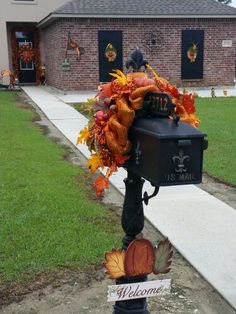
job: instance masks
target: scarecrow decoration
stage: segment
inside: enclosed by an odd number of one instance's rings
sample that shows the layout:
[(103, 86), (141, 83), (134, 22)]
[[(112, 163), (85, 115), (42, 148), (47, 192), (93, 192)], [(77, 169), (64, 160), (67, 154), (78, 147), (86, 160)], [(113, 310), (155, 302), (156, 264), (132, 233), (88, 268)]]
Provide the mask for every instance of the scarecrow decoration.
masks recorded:
[[(124, 166), (129, 157), (132, 146), (132, 144), (128, 137), (128, 132), (136, 115), (143, 107), (144, 99), (147, 93), (152, 92), (163, 92), (169, 94), (172, 98), (172, 102), (176, 105), (175, 112), (181, 120), (186, 122), (195, 127), (198, 127), (199, 121), (195, 114), (194, 95), (186, 92), (181, 93), (176, 86), (172, 85), (165, 79), (159, 76), (147, 62), (143, 59), (138, 62), (145, 68), (145, 72), (131, 72), (126, 74), (119, 70), (114, 70), (110, 75), (114, 78), (111, 82), (103, 84), (99, 86), (99, 91), (94, 99), (90, 99), (88, 104), (92, 109), (94, 113), (93, 117), (89, 120), (88, 124), (80, 133), (77, 139), (77, 144), (81, 143), (85, 143), (88, 147), (91, 153), (87, 163), (87, 167), (91, 174), (95, 172), (99, 169), (106, 169), (105, 176), (99, 175), (93, 184), (98, 196), (102, 195), (105, 188), (109, 188), (109, 177), (120, 167)], [(132, 62), (132, 67), (135, 68), (134, 57), (126, 63), (128, 68)], [(137, 52), (134, 49), (133, 55)]]

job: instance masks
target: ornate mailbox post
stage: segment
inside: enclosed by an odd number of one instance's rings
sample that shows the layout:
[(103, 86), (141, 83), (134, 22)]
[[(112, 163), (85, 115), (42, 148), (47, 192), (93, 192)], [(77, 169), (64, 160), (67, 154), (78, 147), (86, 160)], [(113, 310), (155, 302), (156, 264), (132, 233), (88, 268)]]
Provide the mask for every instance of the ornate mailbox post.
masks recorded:
[[(129, 136), (133, 145), (131, 156), (126, 165), (128, 176), (124, 181), (126, 189), (122, 215), (122, 226), (125, 233), (123, 240), (123, 249), (126, 250), (129, 245), (143, 229), (144, 225), (143, 200), (146, 205), (149, 199), (157, 195), (160, 186), (163, 186), (200, 183), (202, 176), (202, 166), (203, 150), (207, 148), (207, 142), (204, 138), (205, 135), (195, 128), (183, 122), (179, 122), (179, 118), (174, 111), (175, 106), (172, 102), (168, 94), (162, 93), (148, 93), (145, 98), (142, 110), (135, 113), (139, 118), (135, 120), (129, 132)], [(150, 313), (147, 308), (146, 299), (142, 298), (133, 300), (117, 301), (115, 305), (113, 314), (146, 314)], [(116, 284), (122, 284), (140, 282), (147, 280), (147, 276), (138, 276), (134, 277), (122, 277), (116, 280)], [(134, 61), (129, 63), (137, 72), (143, 64), (141, 52), (136, 49)], [(152, 195), (148, 196), (146, 191), (142, 197), (142, 190), (145, 179), (148, 180), (155, 188)], [(172, 115), (172, 119), (168, 118)]]
[[(130, 283), (145, 282), (149, 273), (166, 273), (169, 269), (169, 261), (161, 271), (158, 267), (158, 247), (154, 249), (153, 245), (147, 240), (138, 240), (147, 250), (147, 261), (143, 257), (143, 251), (140, 245), (138, 250), (139, 254), (130, 255), (135, 251), (130, 249), (133, 243), (137, 243), (137, 237), (142, 231), (144, 224), (143, 202), (148, 205), (149, 199), (157, 194), (160, 186), (164, 186), (200, 183), (202, 178), (202, 170), (203, 150), (207, 148), (207, 140), (204, 139), (205, 135), (194, 127), (180, 120), (178, 113), (182, 119), (195, 126), (199, 123), (194, 114), (195, 110), (192, 96), (179, 93), (178, 89), (165, 80), (159, 77), (143, 58), (142, 54), (139, 49), (135, 49), (127, 63), (127, 67), (132, 67), (133, 72), (126, 75), (122, 72), (117, 70), (110, 74), (115, 77), (114, 81), (100, 86), (100, 92), (93, 104), (103, 109), (97, 111), (93, 119), (88, 123), (88, 127), (81, 131), (78, 143), (85, 142), (91, 151), (91, 156), (88, 162), (88, 166), (93, 174), (99, 167), (107, 167), (106, 177), (100, 176), (93, 182), (98, 196), (108, 187), (108, 178), (119, 166), (123, 166), (127, 169), (128, 177), (124, 180), (126, 189), (122, 215), (122, 226), (125, 233), (123, 240), (123, 249), (128, 251), (121, 251), (121, 267), (114, 272), (108, 270), (108, 259), (105, 255), (107, 269), (110, 278), (115, 279), (118, 285)], [(116, 301), (113, 314), (149, 314), (145, 298)], [(153, 185), (155, 191), (150, 196), (145, 192), (143, 196), (142, 190), (145, 179)], [(139, 73), (142, 66), (148, 67), (154, 76), (151, 80), (145, 73)], [(135, 265), (129, 265), (128, 261), (130, 256)], [(135, 264), (135, 259), (139, 255), (141, 262)], [(168, 252), (167, 260), (172, 257), (172, 252)], [(134, 272), (135, 267), (140, 268)], [(142, 267), (146, 263), (148, 267)], [(169, 95), (173, 96), (174, 102)], [(107, 252), (111, 257), (111, 252)]]
[[(131, 128), (130, 133), (130, 137), (134, 146), (131, 156), (127, 164), (128, 177), (124, 180), (126, 188), (122, 217), (122, 226), (126, 234), (123, 240), (123, 248), (127, 249), (128, 246), (142, 230), (144, 225), (143, 201), (147, 204), (149, 199), (157, 194), (160, 186), (164, 186), (201, 183), (202, 174), (202, 160), (203, 150), (207, 148), (207, 142), (201, 132), (185, 123), (179, 122), (177, 125), (173, 120), (167, 119), (150, 117), (137, 119)], [(137, 300), (117, 301), (114, 310), (114, 314), (122, 314), (126, 313), (145, 314), (149, 313), (146, 306), (146, 299), (135, 299)], [(148, 179), (155, 188), (154, 193), (149, 197), (146, 192), (142, 198), (142, 189), (144, 181), (142, 178)], [(131, 283), (145, 281), (147, 277), (143, 276), (141, 277), (123, 277), (117, 280), (117, 284)]]

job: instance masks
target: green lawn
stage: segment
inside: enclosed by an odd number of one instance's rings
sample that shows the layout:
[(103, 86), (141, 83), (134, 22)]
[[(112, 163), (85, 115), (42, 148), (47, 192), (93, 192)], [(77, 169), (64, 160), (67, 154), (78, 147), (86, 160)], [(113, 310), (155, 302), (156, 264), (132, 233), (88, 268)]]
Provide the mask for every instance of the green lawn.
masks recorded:
[(31, 111), (17, 107), (15, 103), (15, 94), (1, 91), (0, 96), (0, 283), (15, 280), (21, 281), (33, 277), (40, 272), (57, 269), (57, 267), (76, 267), (80, 268), (102, 262), (105, 251), (121, 245), (121, 229), (119, 219), (107, 208), (103, 206), (98, 202), (93, 201), (88, 196), (89, 185), (87, 180), (87, 176), (82, 169), (69, 163), (63, 159), (64, 150), (43, 135), (41, 130), (31, 122), (35, 114)]
[[(82, 268), (89, 265), (101, 263), (105, 251), (115, 247), (120, 247), (122, 234), (119, 220), (106, 208), (98, 202), (92, 201), (88, 196), (90, 188), (87, 182), (87, 175), (78, 167), (63, 160), (64, 150), (43, 135), (41, 130), (32, 123), (34, 112), (15, 106), (15, 93), (1, 92), (0, 97), (0, 257), (0, 281), (4, 282), (32, 278), (37, 274), (49, 270), (54, 270), (60, 267), (75, 267)], [(225, 98), (205, 99), (197, 98), (197, 112), (201, 120), (201, 130), (208, 133), (209, 147), (204, 156), (204, 169), (211, 175), (220, 179), (236, 185), (236, 98)]]
[(200, 129), (208, 135), (209, 146), (207, 150), (204, 154), (204, 170), (209, 174), (214, 177), (231, 184), (236, 185), (236, 97), (223, 97), (221, 98), (196, 98), (197, 113), (201, 121)]

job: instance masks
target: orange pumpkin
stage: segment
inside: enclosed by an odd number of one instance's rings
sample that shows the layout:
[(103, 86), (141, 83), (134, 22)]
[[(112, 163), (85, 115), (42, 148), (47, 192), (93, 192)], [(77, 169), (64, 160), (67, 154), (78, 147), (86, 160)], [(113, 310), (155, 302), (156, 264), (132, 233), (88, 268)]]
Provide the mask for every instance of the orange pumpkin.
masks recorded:
[(130, 243), (127, 249), (125, 256), (124, 266), (126, 275), (129, 276), (137, 276), (150, 274), (153, 270), (155, 261), (154, 248), (152, 244), (149, 240), (143, 239), (138, 239), (140, 240), (135, 240)]

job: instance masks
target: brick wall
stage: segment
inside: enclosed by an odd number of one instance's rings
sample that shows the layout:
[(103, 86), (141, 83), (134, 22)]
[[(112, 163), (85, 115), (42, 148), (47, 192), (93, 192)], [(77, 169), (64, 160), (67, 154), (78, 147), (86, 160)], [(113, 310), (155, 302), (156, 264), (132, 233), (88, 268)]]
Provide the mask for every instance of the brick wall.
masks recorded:
[[(233, 40), (233, 47), (227, 48), (222, 48), (222, 40), (234, 39), (236, 32), (236, 19), (145, 19), (141, 20), (137, 19), (78, 19), (74, 18), (68, 19), (64, 18), (50, 25), (45, 29), (41, 30), (42, 38), (45, 49), (47, 73), (47, 81), (49, 85), (66, 90), (87, 90), (96, 89), (99, 82), (98, 41), (98, 30), (118, 30), (123, 32), (123, 62), (125, 63), (132, 49), (137, 46), (141, 49), (145, 57), (160, 76), (165, 77), (178, 86), (204, 86), (233, 85), (235, 74), (235, 45)], [(186, 29), (199, 29), (204, 30), (204, 71), (202, 80), (181, 81), (181, 42), (182, 30)], [(62, 71), (62, 63), (65, 58), (68, 31), (71, 31), (71, 36), (80, 46), (85, 49), (80, 61), (76, 61), (76, 53), (72, 50), (67, 51), (71, 66), (70, 71), (66, 72)], [(157, 49), (150, 49), (147, 45), (147, 39), (152, 31), (157, 31), (163, 38), (163, 43), (158, 45)]]

